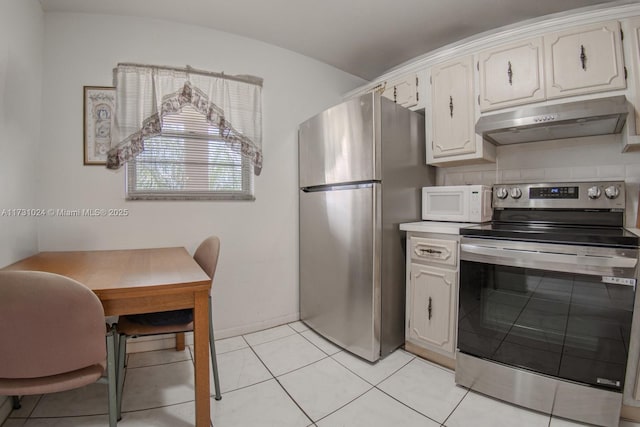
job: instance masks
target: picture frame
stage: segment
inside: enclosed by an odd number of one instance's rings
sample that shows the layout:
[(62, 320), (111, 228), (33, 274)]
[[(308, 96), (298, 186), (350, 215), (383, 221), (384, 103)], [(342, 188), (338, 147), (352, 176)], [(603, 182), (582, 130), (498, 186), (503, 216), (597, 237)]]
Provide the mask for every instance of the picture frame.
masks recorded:
[(115, 87), (97, 86), (83, 86), (83, 126), (84, 138), (83, 143), (84, 165), (105, 165), (107, 158), (107, 152), (110, 148), (115, 122), (115, 110), (116, 104), (115, 91)]

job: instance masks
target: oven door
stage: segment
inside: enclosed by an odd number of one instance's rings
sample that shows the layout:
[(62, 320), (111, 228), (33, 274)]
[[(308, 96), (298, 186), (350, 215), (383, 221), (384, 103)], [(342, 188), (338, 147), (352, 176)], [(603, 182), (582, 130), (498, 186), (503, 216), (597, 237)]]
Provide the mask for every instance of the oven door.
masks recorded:
[(631, 328), (634, 299), (637, 256), (637, 249), (592, 247), (463, 237), (461, 241), (461, 261), (458, 322), (458, 350), (469, 355), (538, 373), (619, 392), (623, 388)]

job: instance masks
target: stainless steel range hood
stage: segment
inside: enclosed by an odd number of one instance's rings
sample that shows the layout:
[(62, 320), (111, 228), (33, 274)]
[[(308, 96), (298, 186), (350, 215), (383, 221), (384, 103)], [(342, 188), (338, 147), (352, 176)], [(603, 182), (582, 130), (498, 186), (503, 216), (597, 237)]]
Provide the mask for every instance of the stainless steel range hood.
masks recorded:
[(624, 125), (630, 108), (624, 95), (610, 97), (534, 107), (526, 107), (505, 113), (491, 114), (482, 116), (475, 125), (476, 132), (489, 142), (499, 145), (578, 137), (620, 133)]

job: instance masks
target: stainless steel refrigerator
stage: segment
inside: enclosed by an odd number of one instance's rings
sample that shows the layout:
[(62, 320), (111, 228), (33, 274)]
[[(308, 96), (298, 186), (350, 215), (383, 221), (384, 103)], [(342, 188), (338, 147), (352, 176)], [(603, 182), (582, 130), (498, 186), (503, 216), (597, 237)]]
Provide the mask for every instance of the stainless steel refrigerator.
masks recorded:
[(434, 171), (425, 164), (424, 117), (375, 94), (367, 94), (333, 107), (302, 123), (299, 129), (299, 180), (300, 240), (299, 244), (300, 302), (301, 320), (314, 330), (341, 347), (369, 361), (374, 361), (388, 354), (404, 343), (405, 295), (405, 241), (398, 224), (419, 220), (421, 216), (421, 187), (434, 184)]

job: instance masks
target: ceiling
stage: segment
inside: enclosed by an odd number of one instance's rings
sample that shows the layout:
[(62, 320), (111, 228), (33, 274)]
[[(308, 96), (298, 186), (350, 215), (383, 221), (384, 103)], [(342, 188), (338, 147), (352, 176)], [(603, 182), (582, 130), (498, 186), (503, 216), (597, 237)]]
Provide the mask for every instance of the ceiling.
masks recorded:
[(517, 22), (563, 11), (605, 3), (629, 3), (604, 0), (230, 0), (40, 0), (45, 12), (75, 12), (120, 15), (143, 16), (204, 26), (266, 42), (311, 57), (354, 75), (370, 80), (406, 61), (469, 36)]

